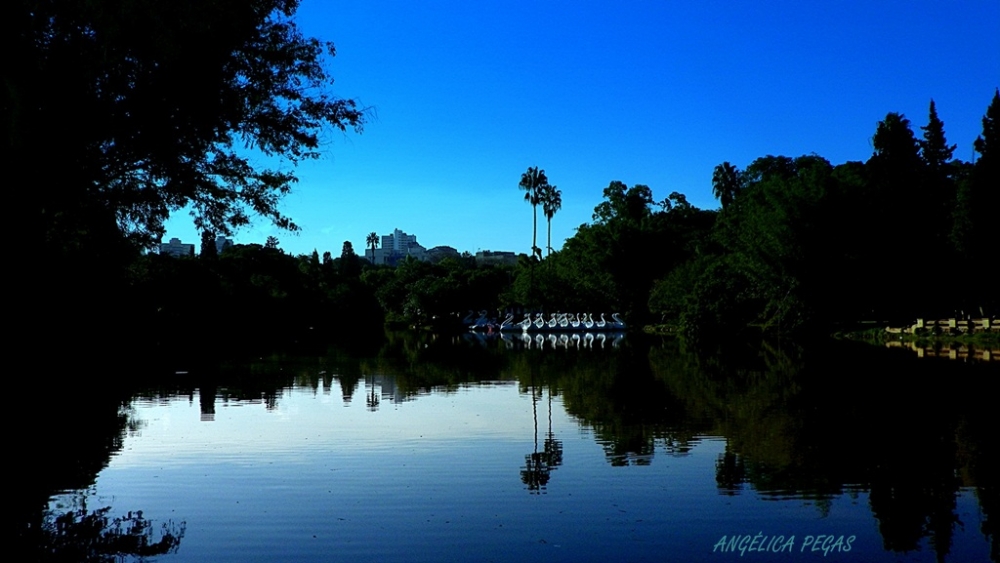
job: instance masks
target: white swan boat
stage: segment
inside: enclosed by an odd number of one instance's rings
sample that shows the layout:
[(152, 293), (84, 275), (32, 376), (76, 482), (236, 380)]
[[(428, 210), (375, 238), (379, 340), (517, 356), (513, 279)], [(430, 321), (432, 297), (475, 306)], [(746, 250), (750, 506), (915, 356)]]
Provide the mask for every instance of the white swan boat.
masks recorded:
[(618, 332), (626, 330), (627, 326), (617, 313), (611, 314), (613, 321), (606, 321), (604, 313), (600, 313), (600, 320), (595, 321), (590, 313), (573, 314), (565, 313), (551, 313), (548, 319), (541, 313), (536, 313), (533, 319), (529, 312), (520, 322), (513, 322), (513, 314), (508, 314), (506, 318), (499, 326), (500, 332), (596, 332), (609, 331)]

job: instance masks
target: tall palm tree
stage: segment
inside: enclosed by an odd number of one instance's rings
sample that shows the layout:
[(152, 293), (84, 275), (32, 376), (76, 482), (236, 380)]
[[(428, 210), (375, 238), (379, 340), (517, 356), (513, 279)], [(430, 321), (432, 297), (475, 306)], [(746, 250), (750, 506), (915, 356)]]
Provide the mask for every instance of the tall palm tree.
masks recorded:
[(540, 197), (541, 203), (543, 207), (543, 213), (546, 217), (548, 222), (547, 229), (547, 243), (548, 255), (551, 255), (552, 248), (551, 245), (551, 221), (555, 213), (561, 209), (561, 192), (555, 185), (546, 185), (541, 192)]
[(525, 201), (528, 201), (533, 207), (533, 233), (532, 256), (538, 255), (540, 259), (541, 251), (537, 246), (537, 207), (540, 202), (540, 192), (544, 186), (548, 186), (548, 181), (546, 176), (544, 170), (540, 170), (536, 167), (529, 167), (521, 177), (519, 188), (525, 190)]
[(372, 251), (372, 263), (375, 264), (375, 250), (378, 243), (378, 238), (377, 233), (373, 231), (367, 235), (366, 240), (367, 245), (371, 247)]
[(733, 202), (741, 187), (741, 175), (739, 170), (728, 162), (724, 162), (714, 168), (712, 180), (713, 194), (720, 202), (724, 209)]

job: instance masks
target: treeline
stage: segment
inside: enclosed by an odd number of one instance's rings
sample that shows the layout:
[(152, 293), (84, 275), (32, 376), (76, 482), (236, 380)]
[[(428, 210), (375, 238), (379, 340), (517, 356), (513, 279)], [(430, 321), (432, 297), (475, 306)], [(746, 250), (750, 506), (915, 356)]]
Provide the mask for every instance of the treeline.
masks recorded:
[(764, 156), (741, 170), (726, 162), (716, 167), (712, 186), (722, 205), (718, 211), (697, 209), (677, 191), (657, 202), (649, 186), (610, 182), (594, 211), (592, 223), (581, 225), (561, 250), (544, 257), (521, 255), (517, 266), (481, 266), (468, 256), (434, 264), (407, 259), (397, 267), (374, 266), (356, 255), (347, 241), (339, 257), (317, 253), (293, 257), (272, 246), (243, 245), (214, 256), (208, 243), (201, 258), (180, 261), (160, 256), (143, 256), (130, 269), (134, 294), (150, 325), (181, 333), (191, 319), (210, 318), (221, 331), (295, 334), (310, 330), (333, 331), (383, 325), (449, 327), (469, 311), (487, 310), (495, 317), (511, 312), (579, 312), (621, 312), (633, 326), (663, 322), (695, 336), (734, 336), (749, 330), (788, 334), (819, 333), (861, 321), (908, 322), (919, 316), (996, 315), (996, 213), (1000, 206), (997, 123), (1000, 99), (996, 94), (985, 115), (983, 135), (974, 143), (979, 157), (973, 164), (955, 160), (933, 105), (919, 138), (903, 115), (891, 113), (878, 125), (873, 138), (874, 153), (868, 161), (833, 165), (819, 156)]
[(973, 143), (978, 157), (972, 164), (955, 159), (933, 102), (919, 138), (904, 115), (890, 113), (878, 125), (873, 138), (874, 153), (867, 162), (849, 162), (835, 166), (820, 156), (764, 156), (741, 170), (728, 163), (719, 164), (713, 176), (713, 190), (723, 206), (717, 211), (698, 210), (676, 192), (656, 205), (649, 187), (612, 182), (604, 192), (605, 200), (595, 208), (593, 223), (582, 225), (560, 251), (534, 267), (525, 262), (519, 269), (513, 290), (518, 302), (567, 310), (621, 310), (635, 324), (665, 321), (692, 335), (736, 335), (752, 327), (769, 332), (796, 333), (822, 332), (861, 321), (908, 322), (919, 316), (996, 315), (1000, 301), (999, 283), (993, 269), (998, 257), (997, 213), (1000, 208), (999, 140), (1000, 94), (995, 93), (983, 120), (983, 134)]
[(460, 318), (454, 313), (480, 309), (497, 310), (500, 296), (511, 280), (511, 269), (478, 265), (469, 257), (446, 259), (434, 264), (411, 259), (405, 260), (397, 267), (375, 266), (356, 254), (350, 241), (344, 243), (339, 257), (327, 252), (294, 256), (281, 250), (273, 236), (267, 244), (234, 245), (218, 255), (209, 235), (198, 256), (177, 258), (151, 253), (137, 258), (128, 268), (130, 322), (145, 329), (159, 345), (179, 349), (202, 349), (207, 345), (282, 343), (378, 330), (386, 323), (398, 326), (455, 326)]
[(128, 342), (158, 343), (162, 348), (209, 348), (217, 343), (282, 341), (383, 326), (454, 327), (467, 312), (485, 310), (496, 317), (533, 312), (621, 313), (632, 326), (664, 323), (690, 335), (731, 338), (749, 330), (786, 334), (822, 333), (861, 321), (908, 322), (919, 316), (995, 315), (999, 304), (995, 272), (1000, 184), (997, 126), (1000, 94), (995, 94), (983, 120), (983, 134), (974, 142), (978, 157), (972, 164), (954, 159), (933, 105), (919, 138), (903, 115), (889, 113), (873, 136), (874, 153), (868, 161), (833, 165), (818, 155), (760, 157), (741, 170), (725, 162), (714, 169), (713, 188), (722, 205), (719, 210), (697, 209), (678, 191), (657, 202), (650, 187), (610, 182), (589, 223), (581, 225), (560, 250), (545, 257), (522, 255), (515, 266), (483, 266), (469, 256), (431, 263), (408, 259), (396, 267), (376, 266), (357, 256), (348, 241), (340, 254), (290, 256), (279, 249), (275, 240), (266, 245), (239, 245), (217, 255), (209, 242), (199, 257), (175, 259), (166, 256), (129, 254), (124, 243), (106, 245), (105, 252), (45, 265), (49, 278), (79, 267), (77, 279), (51, 282), (74, 289), (56, 294), (42, 306), (41, 325), (53, 317), (78, 317), (64, 326), (63, 339), (86, 331), (84, 316), (115, 316), (121, 330), (103, 333)]
[(933, 103), (919, 139), (904, 116), (892, 112), (878, 124), (873, 140), (874, 153), (867, 162), (849, 162), (836, 166), (816, 155), (793, 158), (769, 156), (758, 159), (741, 171), (724, 164), (716, 169), (715, 190), (722, 203), (706, 251), (656, 284), (650, 303), (652, 310), (667, 314), (688, 329), (731, 332), (756, 324), (767, 330), (796, 331), (828, 328), (834, 324), (864, 320), (907, 322), (919, 316), (996, 315), (998, 304), (997, 279), (992, 267), (997, 262), (997, 213), (1000, 208), (1000, 139), (997, 128), (1000, 117), (1000, 94), (995, 94), (983, 120), (983, 132), (974, 145), (979, 157), (973, 164), (955, 160)]

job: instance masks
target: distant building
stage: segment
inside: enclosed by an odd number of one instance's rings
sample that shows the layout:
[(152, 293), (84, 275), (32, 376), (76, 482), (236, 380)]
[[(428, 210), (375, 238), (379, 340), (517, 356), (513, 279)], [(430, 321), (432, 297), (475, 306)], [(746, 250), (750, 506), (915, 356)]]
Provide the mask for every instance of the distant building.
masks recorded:
[(394, 229), (393, 234), (381, 236), (381, 248), (375, 248), (374, 253), (370, 247), (365, 249), (365, 258), (375, 265), (395, 265), (405, 257), (410, 256), (418, 260), (426, 261), (430, 259), (426, 249), (417, 242), (415, 235), (410, 235), (398, 229)]
[(476, 263), (480, 265), (517, 265), (517, 257), (514, 252), (502, 251), (494, 251), (486, 250), (484, 251), (478, 251), (475, 256)]
[(180, 239), (172, 237), (168, 243), (161, 243), (159, 246), (159, 253), (162, 255), (167, 255), (175, 257), (194, 256), (195, 254), (195, 245), (182, 243)]
[(446, 258), (458, 258), (462, 255), (454, 248), (449, 246), (437, 246), (426, 251), (429, 260), (436, 263)]
[(232, 240), (223, 236), (217, 236), (215, 243), (216, 249), (218, 254), (222, 254), (223, 251), (235, 245)]

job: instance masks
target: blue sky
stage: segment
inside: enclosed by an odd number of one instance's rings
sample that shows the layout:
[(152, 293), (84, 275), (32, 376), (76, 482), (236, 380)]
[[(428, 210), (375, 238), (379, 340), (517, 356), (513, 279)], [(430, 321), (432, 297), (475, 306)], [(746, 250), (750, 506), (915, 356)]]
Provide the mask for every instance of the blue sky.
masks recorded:
[[(562, 192), (563, 208), (552, 221), (553, 246), (558, 249), (580, 224), (589, 222), (604, 189), (612, 180), (650, 185), (657, 201), (678, 190), (699, 208), (718, 207), (711, 195), (712, 168), (725, 160), (741, 168), (760, 156), (818, 154), (835, 164), (869, 158), (876, 124), (889, 112), (904, 113), (919, 137), (933, 97), (956, 157), (968, 161), (984, 114), (1000, 79), (1000, 1), (940, 1), (720, 2), (704, 1), (530, 2), (382, 1), (345, 2), (303, 0), (297, 18), (303, 33), (334, 42), (338, 55), (327, 64), (335, 81), (330, 92), (374, 108), (363, 134), (327, 133), (324, 159), (298, 166), (299, 182), (280, 207), (303, 228), (298, 235), (279, 231), (261, 219), (237, 234), (236, 243), (261, 242), (272, 233), (291, 254), (331, 251), (336, 257), (347, 240), (361, 253), (367, 233), (389, 234), (395, 227), (414, 235), (427, 248), (444, 244), (465, 251), (489, 250), (530, 251), (533, 213), (518, 187), (520, 176), (530, 165), (541, 168)], [(198, 241), (189, 217), (182, 210), (168, 224), (168, 235)], [(546, 224), (539, 208), (539, 246), (544, 246)]]

